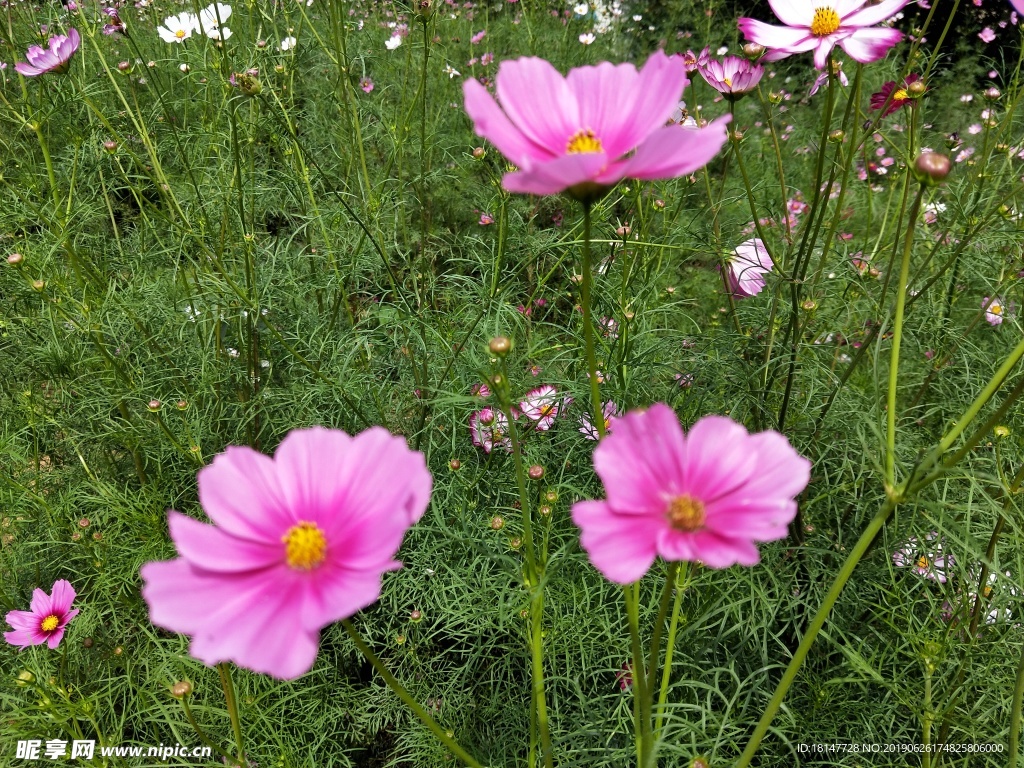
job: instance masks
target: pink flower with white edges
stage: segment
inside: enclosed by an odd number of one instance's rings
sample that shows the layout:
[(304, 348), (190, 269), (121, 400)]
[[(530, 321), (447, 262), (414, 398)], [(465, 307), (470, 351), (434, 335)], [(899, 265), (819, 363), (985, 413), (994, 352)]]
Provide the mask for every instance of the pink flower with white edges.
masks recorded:
[(4, 619), (14, 630), (3, 634), (7, 643), (21, 648), (46, 643), (51, 650), (57, 648), (63, 637), (67, 624), (79, 613), (79, 609), (70, 609), (77, 593), (67, 580), (58, 580), (54, 584), (49, 595), (39, 588), (34, 590), (29, 611), (10, 611)]
[(338, 430), (317, 427), (290, 431), (271, 458), (247, 447), (231, 446), (198, 474), (199, 499), (213, 526), (171, 510), (168, 514), (169, 529), (180, 556), (175, 560), (148, 563), (142, 567), (143, 593), (154, 625), (192, 636), (190, 654), (209, 665), (231, 661), (244, 668), (290, 680), (310, 670), (316, 658), (320, 630), (378, 601), (383, 573), (402, 567), (395, 558), (407, 530), (421, 518), (429, 504), (432, 482), (423, 454), (409, 449), (404, 439), (375, 426), (353, 437)]
[(54, 73), (61, 74), (67, 71), (70, 65), (70, 59), (80, 46), (81, 41), (79, 33), (74, 28), (70, 28), (67, 35), (55, 35), (49, 38), (48, 48), (44, 49), (37, 45), (33, 45), (28, 48), (26, 54), (27, 62), (15, 62), (15, 68), (18, 73), (26, 77), (32, 77), (48, 73)]
[(511, 452), (512, 446), (508, 428), (508, 420), (502, 412), (496, 409), (488, 407), (475, 412), (470, 417), (470, 426), (472, 441), (474, 445), (483, 449), (485, 453), (490, 454), (496, 446), (502, 448), (507, 452)]
[(947, 570), (954, 565), (955, 560), (952, 554), (947, 554), (944, 550), (945, 543), (935, 530), (927, 534), (923, 543), (919, 542), (917, 537), (912, 536), (898, 549), (892, 555), (893, 564), (899, 567), (911, 567), (917, 575), (942, 583), (947, 582)]
[(555, 419), (558, 415), (561, 405), (556, 388), (551, 385), (544, 385), (530, 391), (519, 405), (523, 415), (536, 422), (536, 431), (546, 431), (552, 427)]
[[(614, 426), (615, 421), (620, 415), (619, 409), (614, 402), (609, 401), (604, 403), (602, 411), (602, 415), (604, 420), (605, 434), (610, 434)], [(579, 420), (580, 425), (579, 430), (587, 439), (595, 441), (599, 439), (599, 433), (593, 422), (589, 413), (584, 413)]]
[(581, 529), (581, 544), (593, 565), (610, 581), (625, 585), (643, 578), (658, 556), (667, 561), (698, 561), (711, 568), (721, 569), (737, 564), (752, 566), (761, 560), (756, 543), (784, 538), (797, 511), (796, 496), (802, 492), (810, 480), (810, 462), (797, 454), (784, 436), (771, 430), (751, 435), (743, 426), (724, 416), (705, 416), (685, 434), (673, 410), (661, 402), (644, 411), (633, 411), (615, 421), (615, 429), (594, 450), (594, 467), (605, 488), (606, 500), (580, 501), (572, 506), (572, 519)]
[(877, 4), (867, 5), (868, 0), (826, 0), (822, 2), (809, 2), (805, 0), (768, 0), (775, 15), (787, 26), (774, 26), (746, 17), (738, 19), (738, 26), (746, 38), (769, 49), (761, 60), (776, 61), (794, 54), (814, 50), (814, 67), (824, 70), (829, 55), (837, 43), (852, 58), (861, 63), (871, 63), (884, 57), (889, 49), (902, 40), (904, 34), (894, 29), (876, 26), (897, 14), (911, 0), (883, 0)]
[(661, 50), (651, 55), (640, 71), (631, 63), (615, 65), (608, 62), (576, 68), (563, 77), (548, 61), (531, 56), (501, 63), (496, 77), (497, 102), (480, 82), (471, 78), (463, 83), (465, 107), (477, 134), (489, 140), (518, 168), (502, 177), (505, 190), (546, 196), (566, 192), (580, 200), (592, 200), (626, 177), (642, 180), (668, 179), (688, 174), (706, 165), (721, 149), (727, 138), (728, 115), (717, 119), (706, 128), (680, 130), (678, 126), (667, 126), (688, 82), (682, 57), (668, 57)]
[(764, 274), (769, 274), (774, 265), (763, 242), (758, 238), (753, 238), (737, 246), (727, 263), (726, 277), (732, 293), (738, 298), (752, 297), (760, 293), (765, 286)]

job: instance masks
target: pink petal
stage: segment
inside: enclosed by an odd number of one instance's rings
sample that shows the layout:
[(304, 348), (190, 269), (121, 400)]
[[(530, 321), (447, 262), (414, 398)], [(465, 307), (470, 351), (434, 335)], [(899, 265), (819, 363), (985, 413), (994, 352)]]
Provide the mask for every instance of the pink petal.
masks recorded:
[(65, 627), (61, 627), (50, 634), (46, 642), (48, 646), (51, 650), (56, 649), (64, 636), (65, 631)]
[(530, 141), (557, 156), (565, 152), (571, 138), (582, 128), (577, 101), (565, 79), (548, 61), (535, 57), (524, 57), (517, 60), (501, 62), (496, 79), (496, 90), (502, 109), (512, 122)]
[(713, 531), (705, 530), (694, 533), (682, 533), (669, 527), (663, 530), (658, 540), (658, 553), (665, 559), (670, 561), (681, 560), (694, 561), (698, 560), (709, 568), (718, 569), (726, 568), (736, 564), (751, 566), (757, 564), (761, 558), (755, 544), (743, 539), (734, 539), (723, 536)]
[(838, 43), (851, 58), (861, 63), (871, 63), (885, 57), (889, 49), (899, 43), (903, 39), (903, 34), (897, 30), (885, 28), (870, 28), (858, 30)]
[(171, 537), (180, 555), (194, 565), (211, 572), (244, 572), (280, 564), (284, 561), (284, 546), (279, 537), (277, 541), (244, 539), (230, 534), (224, 529), (202, 523), (173, 510), (168, 512), (168, 523)]
[(325, 565), (317, 574), (317, 578), (311, 581), (303, 592), (300, 616), (300, 625), (309, 632), (316, 631), (322, 627), (353, 615), (376, 602), (380, 598), (383, 572), (398, 569), (401, 564), (393, 561), (371, 570), (358, 569), (341, 566), (336, 567)]
[(29, 630), (37, 628), (40, 622), (41, 618), (45, 618), (45, 616), (41, 617), (30, 611), (19, 611), (15, 610), (7, 613), (5, 620), (11, 627), (17, 630)]
[(817, 43), (814, 49), (813, 61), (815, 68), (822, 70), (827, 66), (828, 56), (834, 48), (836, 43), (841, 37), (838, 33), (817, 39)]
[[(809, 28), (782, 27), (768, 24), (749, 18), (739, 18), (738, 23), (739, 29), (748, 40), (759, 44), (771, 49), (777, 49), (789, 54), (811, 50), (817, 43), (818, 38), (810, 34)], [(761, 58), (771, 61), (782, 57), (770, 58), (766, 56)]]
[(656, 541), (659, 530), (666, 526), (663, 518), (615, 514), (608, 503), (599, 501), (582, 501), (574, 504), (571, 511), (573, 521), (581, 530), (581, 546), (587, 553), (592, 564), (610, 581), (620, 584), (628, 584), (638, 580), (649, 570), (656, 557)]
[[(564, 155), (550, 162), (533, 164), (529, 169), (505, 174), (502, 181), (503, 187), (511, 192), (540, 195), (548, 195), (560, 193), (575, 185), (594, 180), (608, 165), (608, 157), (603, 153), (580, 153)], [(609, 187), (622, 178), (621, 174), (612, 180), (601, 182)]]
[(32, 599), (30, 603), (30, 608), (32, 613), (41, 619), (46, 617), (53, 612), (51, 597), (39, 587), (33, 590)]
[(248, 447), (229, 446), (224, 453), (217, 455), (211, 464), (199, 471), (197, 476), (199, 496), (204, 511), (211, 520), (231, 534), (256, 541), (275, 542), (296, 521), (288, 510), (278, 480), (278, 474), (273, 461), (268, 457)]
[(744, 427), (731, 419), (720, 416), (705, 416), (695, 423), (686, 438), (685, 473), (684, 487), (680, 490), (707, 504), (716, 499), (724, 497), (743, 487), (757, 468), (757, 453), (752, 450), (749, 442), (750, 438)]
[(8, 644), (23, 648), (45, 642), (45, 637), (37, 638), (34, 631), (21, 629), (4, 633), (4, 639)]
[(474, 79), (467, 79), (463, 84), (465, 107), (467, 113), (474, 123), (474, 131), (495, 145), (501, 153), (517, 166), (528, 168), (533, 162), (550, 160), (556, 157), (554, 153), (531, 142), (519, 129), (515, 127), (485, 88)]
[(748, 444), (756, 450), (758, 456), (757, 473), (745, 484), (745, 491), (752, 495), (759, 494), (770, 495), (776, 498), (792, 498), (803, 492), (810, 480), (811, 462), (797, 453), (792, 447), (786, 437), (776, 431), (766, 431), (750, 436)]
[(52, 589), (52, 594), (50, 600), (50, 611), (59, 616), (66, 614), (70, 611), (72, 603), (76, 596), (76, 593), (69, 581), (61, 579), (55, 582)]
[(705, 128), (686, 128), (678, 126), (666, 126), (653, 133), (618, 170), (617, 176), (648, 180), (671, 178), (691, 173), (706, 165), (723, 147), (727, 139), (727, 125), (731, 117), (727, 115), (718, 118)]

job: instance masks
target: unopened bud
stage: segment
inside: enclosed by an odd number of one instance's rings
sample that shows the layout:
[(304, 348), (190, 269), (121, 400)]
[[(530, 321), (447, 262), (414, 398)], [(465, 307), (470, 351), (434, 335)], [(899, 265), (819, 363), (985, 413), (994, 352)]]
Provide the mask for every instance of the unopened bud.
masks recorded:
[(419, 610), (412, 610), (409, 615), (409, 620), (414, 623), (419, 623), (423, 618), (423, 613)]
[(551, 515), (552, 509), (550, 506), (545, 504), (546, 505), (541, 505), (538, 509), (539, 514), (543, 517), (547, 517)]
[(504, 519), (500, 516), (496, 516), (491, 519), (490, 524), (491, 529), (496, 531), (501, 529), (504, 527), (505, 523)]
[(241, 92), (248, 96), (258, 96), (262, 91), (262, 85), (258, 78), (248, 73), (235, 73), (235, 80)]
[(182, 699), (187, 697), (192, 694), (193, 688), (191, 682), (187, 680), (183, 680), (173, 684), (170, 689), (172, 696), (177, 699)]
[(768, 97), (770, 104), (777, 105), (781, 103), (783, 99), (783, 97), (781, 93), (773, 91), (769, 93)]
[(556, 490), (550, 490), (546, 492), (544, 497), (546, 501), (550, 503), (554, 503), (559, 498)]
[(152, 412), (158, 412), (162, 405), (161, 401), (157, 399), (151, 399), (147, 405), (148, 410)]
[(742, 46), (743, 53), (749, 60), (754, 61), (760, 58), (765, 53), (766, 49), (764, 46), (756, 43), (747, 43)]
[(999, 89), (993, 86), (986, 89), (983, 93), (984, 98), (990, 101), (996, 101), (1001, 98), (1001, 93)]
[(947, 156), (933, 152), (924, 152), (918, 156), (914, 165), (915, 173), (919, 181), (926, 184), (936, 184), (942, 182), (948, 176), (951, 166), (950, 160)]
[(489, 343), (489, 350), (491, 354), (497, 357), (505, 357), (511, 349), (512, 344), (510, 338), (502, 336), (498, 336), (491, 339)]
[(122, 61), (117, 64), (117, 69), (121, 72), (127, 72), (131, 69), (131, 64), (127, 61)]
[(845, 132), (840, 129), (836, 129), (829, 133), (828, 137), (831, 142), (838, 143), (842, 142), (845, 136)]
[(537, 481), (541, 480), (544, 476), (545, 472), (544, 467), (540, 465), (531, 465), (528, 470), (528, 475), (531, 480)]
[(734, 130), (730, 132), (730, 137), (732, 141), (737, 142), (741, 141), (743, 138), (743, 132), (739, 130)]
[(484, 147), (475, 147), (472, 151), (472, 156), (476, 159), (482, 159), (486, 153)]
[(22, 670), (17, 677), (17, 685), (22, 686), (29, 685), (35, 681), (35, 677), (33, 673), (28, 670)]
[(87, 637), (83, 639), (82, 644), (86, 649), (92, 648), (94, 645), (94, 639), (91, 637)]
[(454, 471), (458, 471), (461, 467), (461, 463), (459, 459), (453, 458), (448, 463), (450, 470)]
[(112, 140), (108, 140), (103, 143), (103, 147), (106, 152), (110, 154), (114, 154), (117, 150), (119, 146), (118, 142)]
[(909, 96), (913, 98), (918, 98), (924, 94), (927, 89), (925, 83), (921, 79), (909, 84), (906, 89)]
[(189, 407), (187, 401), (183, 400), (179, 400), (175, 403), (178, 410), (185, 410)]
[(41, 291), (45, 289), (46, 285), (45, 281), (41, 279), (37, 279), (32, 282), (32, 288), (37, 291)]
[(8, 255), (7, 258), (7, 263), (12, 266), (16, 267), (21, 265), (24, 259), (23, 255), (15, 252)]

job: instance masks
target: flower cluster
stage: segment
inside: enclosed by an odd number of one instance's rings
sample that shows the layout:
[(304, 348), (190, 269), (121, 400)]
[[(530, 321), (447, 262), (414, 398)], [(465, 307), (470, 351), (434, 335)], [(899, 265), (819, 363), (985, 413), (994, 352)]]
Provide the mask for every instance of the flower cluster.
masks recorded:
[(196, 33), (201, 32), (211, 39), (216, 40), (227, 40), (233, 32), (223, 24), (231, 16), (232, 10), (231, 6), (218, 2), (212, 4), (201, 11), (198, 15), (186, 12), (165, 18), (163, 26), (157, 28), (158, 35), (167, 43), (181, 43)]

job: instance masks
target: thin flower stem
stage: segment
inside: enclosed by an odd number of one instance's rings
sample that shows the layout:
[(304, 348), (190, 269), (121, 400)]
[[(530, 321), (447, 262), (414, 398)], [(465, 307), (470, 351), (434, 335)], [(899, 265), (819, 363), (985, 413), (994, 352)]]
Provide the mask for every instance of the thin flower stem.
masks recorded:
[(230, 755), (211, 740), (205, 732), (196, 721), (187, 701), (187, 697), (182, 697), (180, 700), (187, 720), (202, 743), (211, 748), (215, 753), (237, 765), (236, 758)]
[(675, 597), (666, 645), (665, 659), (656, 711), (654, 734), (655, 738), (659, 737), (665, 713), (664, 709), (667, 701), (668, 689), (671, 678), (672, 659), (678, 626), (682, 597), (688, 585), (689, 573), (689, 563), (685, 561), (677, 573), (675, 582)]
[(887, 403), (887, 422), (885, 464), (885, 481), (887, 493), (895, 488), (895, 453), (898, 369), (910, 265), (915, 227), (919, 214), (925, 187), (921, 184), (911, 208), (907, 229), (899, 279), (893, 336), (890, 358)]
[(594, 331), (592, 317), (592, 280), (591, 247), (591, 203), (583, 202), (584, 220), (582, 272), (582, 303), (585, 349), (591, 396), (591, 409), (593, 421), (599, 440), (605, 436), (606, 430), (603, 412), (601, 405), (600, 386), (598, 379)]
[[(792, 233), (788, 213), (788, 194), (785, 179), (784, 166), (778, 134), (775, 125), (774, 117), (765, 98), (760, 85), (757, 92), (761, 104), (765, 122), (769, 129), (772, 139), (774, 156), (778, 175), (782, 206), (783, 218), (787, 244), (791, 243)], [(778, 265), (780, 271), (784, 271), (784, 262), (781, 258)]]
[(451, 752), (468, 766), (472, 768), (484, 768), (484, 766), (468, 754), (415, 700), (404, 687), (390, 672), (373, 652), (359, 634), (350, 619), (344, 619), (341, 623), (348, 634), (354, 642), (360, 652), (381, 676), (389, 687), (438, 738)]
[(651, 713), (653, 689), (653, 684), (657, 671), (657, 667), (660, 656), (662, 635), (676, 581), (679, 564), (678, 560), (670, 563), (653, 628), (645, 674), (647, 703), (647, 731), (650, 735), (651, 748), (648, 754), (648, 765), (653, 764), (654, 751), (653, 749), (654, 731), (651, 725)]
[(234, 688), (231, 675), (230, 668), (226, 662), (221, 662), (217, 667), (224, 693), (229, 716), (234, 734), (237, 751), (237, 761), (240, 766), (245, 766), (246, 762), (243, 738), (240, 720)]
[(651, 746), (650, 703), (639, 629), (639, 581), (622, 587), (626, 606), (627, 619), (630, 631), (632, 662), (632, 673), (634, 692), (634, 728), (638, 768), (646, 768)]
[(1016, 672), (1016, 680), (1013, 695), (1011, 713), (1009, 725), (1008, 752), (1008, 760), (1007, 765), (1011, 768), (1017, 768), (1017, 762), (1021, 725), (1022, 703), (1024, 699), (1024, 647)]
[(931, 728), (934, 717), (932, 710), (932, 675), (934, 671), (934, 662), (929, 658), (925, 658), (924, 688), (922, 740), (924, 749), (922, 756), (922, 768), (931, 768), (931, 755), (930, 751), (931, 737)]

